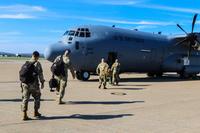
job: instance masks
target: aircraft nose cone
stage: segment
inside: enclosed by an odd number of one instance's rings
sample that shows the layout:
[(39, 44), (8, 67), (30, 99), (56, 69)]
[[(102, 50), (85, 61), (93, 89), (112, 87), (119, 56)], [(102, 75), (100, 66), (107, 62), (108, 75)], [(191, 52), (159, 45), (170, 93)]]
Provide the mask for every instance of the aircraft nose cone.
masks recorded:
[(44, 55), (45, 59), (47, 59), (49, 61), (53, 62), (56, 57), (64, 53), (65, 50), (68, 49), (67, 46), (61, 43), (56, 43), (54, 44), (53, 44), (49, 46), (45, 49)]
[(52, 50), (50, 47), (47, 47), (45, 50), (44, 55), (45, 59), (49, 60), (51, 56)]

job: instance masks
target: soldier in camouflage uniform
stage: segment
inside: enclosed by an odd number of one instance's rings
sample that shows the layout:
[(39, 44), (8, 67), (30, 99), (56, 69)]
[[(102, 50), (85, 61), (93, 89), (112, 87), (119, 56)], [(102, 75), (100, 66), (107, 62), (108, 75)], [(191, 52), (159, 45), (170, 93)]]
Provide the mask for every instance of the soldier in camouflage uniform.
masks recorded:
[(96, 72), (99, 76), (99, 85), (100, 83), (99, 88), (101, 88), (102, 83), (105, 90), (106, 88), (107, 90), (106, 85), (107, 79), (109, 66), (108, 65), (104, 60), (105, 59), (102, 59), (100, 64), (98, 66), (96, 70)]
[(21, 108), (23, 112), (23, 120), (27, 120), (30, 118), (27, 115), (28, 106), (28, 102), (30, 97), (30, 95), (32, 95), (34, 99), (34, 117), (41, 117), (41, 115), (38, 111), (38, 110), (40, 107), (40, 96), (41, 98), (40, 85), (42, 90), (44, 88), (44, 84), (45, 80), (44, 80), (42, 67), (39, 61), (38, 62), (39, 56), (39, 52), (35, 51), (34, 53), (33, 51), (32, 58), (31, 57), (30, 62), (35, 62), (35, 70), (37, 73), (37, 75), (33, 83), (29, 84), (21, 83), (22, 91), (22, 103)]
[(67, 85), (68, 75), (68, 69), (69, 69), (72, 75), (73, 79), (75, 79), (75, 73), (73, 68), (69, 57), (70, 51), (68, 50), (66, 50), (64, 54), (62, 55), (64, 56), (59, 56), (55, 59), (54, 63), (55, 62), (59, 60), (61, 60), (61, 58), (63, 58), (64, 66), (64, 75), (56, 76), (55, 77), (57, 80), (59, 84), (58, 88), (56, 88), (57, 92), (58, 100), (57, 98), (58, 104), (64, 104), (64, 102), (62, 100), (65, 94), (65, 89)]
[(118, 85), (120, 78), (119, 79), (120, 66), (120, 62), (119, 64), (118, 59), (116, 59), (114, 64), (113, 64), (111, 68), (112, 74), (112, 82), (113, 86), (114, 84)]

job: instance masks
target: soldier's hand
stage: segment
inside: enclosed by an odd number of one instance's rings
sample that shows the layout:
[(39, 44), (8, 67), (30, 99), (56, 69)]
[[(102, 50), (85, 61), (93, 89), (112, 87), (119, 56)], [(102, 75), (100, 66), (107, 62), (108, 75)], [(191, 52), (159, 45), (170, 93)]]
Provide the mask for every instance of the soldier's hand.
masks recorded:
[(44, 87), (44, 83), (41, 83), (41, 89), (45, 88)]

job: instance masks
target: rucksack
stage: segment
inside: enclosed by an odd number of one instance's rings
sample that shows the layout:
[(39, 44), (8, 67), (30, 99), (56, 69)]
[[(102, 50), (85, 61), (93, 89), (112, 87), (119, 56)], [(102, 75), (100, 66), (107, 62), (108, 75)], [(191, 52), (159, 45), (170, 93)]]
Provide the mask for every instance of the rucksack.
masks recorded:
[(61, 55), (60, 59), (56, 60), (57, 61), (53, 63), (51, 67), (51, 72), (54, 74), (52, 75), (61, 76), (65, 76), (64, 63)]
[(26, 61), (25, 63), (21, 68), (19, 72), (20, 81), (23, 83), (29, 84), (34, 82), (36, 79), (38, 74), (37, 73), (35, 69), (35, 65), (33, 65), (37, 62), (32, 62)]

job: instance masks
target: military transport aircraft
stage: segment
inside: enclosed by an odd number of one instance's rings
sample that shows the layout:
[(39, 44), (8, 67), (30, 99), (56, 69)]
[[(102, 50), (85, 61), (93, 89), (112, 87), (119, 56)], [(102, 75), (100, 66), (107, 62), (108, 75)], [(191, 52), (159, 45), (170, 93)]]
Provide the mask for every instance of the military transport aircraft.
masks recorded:
[(191, 33), (187, 33), (178, 23), (177, 26), (187, 35), (179, 36), (167, 36), (159, 34), (148, 33), (135, 30), (123, 29), (114, 27), (103, 26), (85, 25), (76, 27), (64, 33), (62, 40), (57, 43), (50, 45), (45, 51), (45, 58), (51, 62), (59, 55), (63, 54), (66, 49), (71, 50), (71, 57), (72, 63), (76, 71), (77, 79), (82, 80), (88, 80), (91, 74), (95, 74), (96, 68), (101, 59), (101, 58), (105, 58), (110, 66), (117, 57), (121, 64), (121, 73), (126, 72), (132, 72), (147, 73), (150, 77), (162, 76), (164, 72), (176, 72), (182, 77), (198, 76), (197, 75), (200, 71), (200, 52), (199, 48), (200, 44), (199, 40), (200, 38), (200, 33), (194, 32), (194, 29), (197, 17), (197, 14), (195, 14), (193, 20)]

